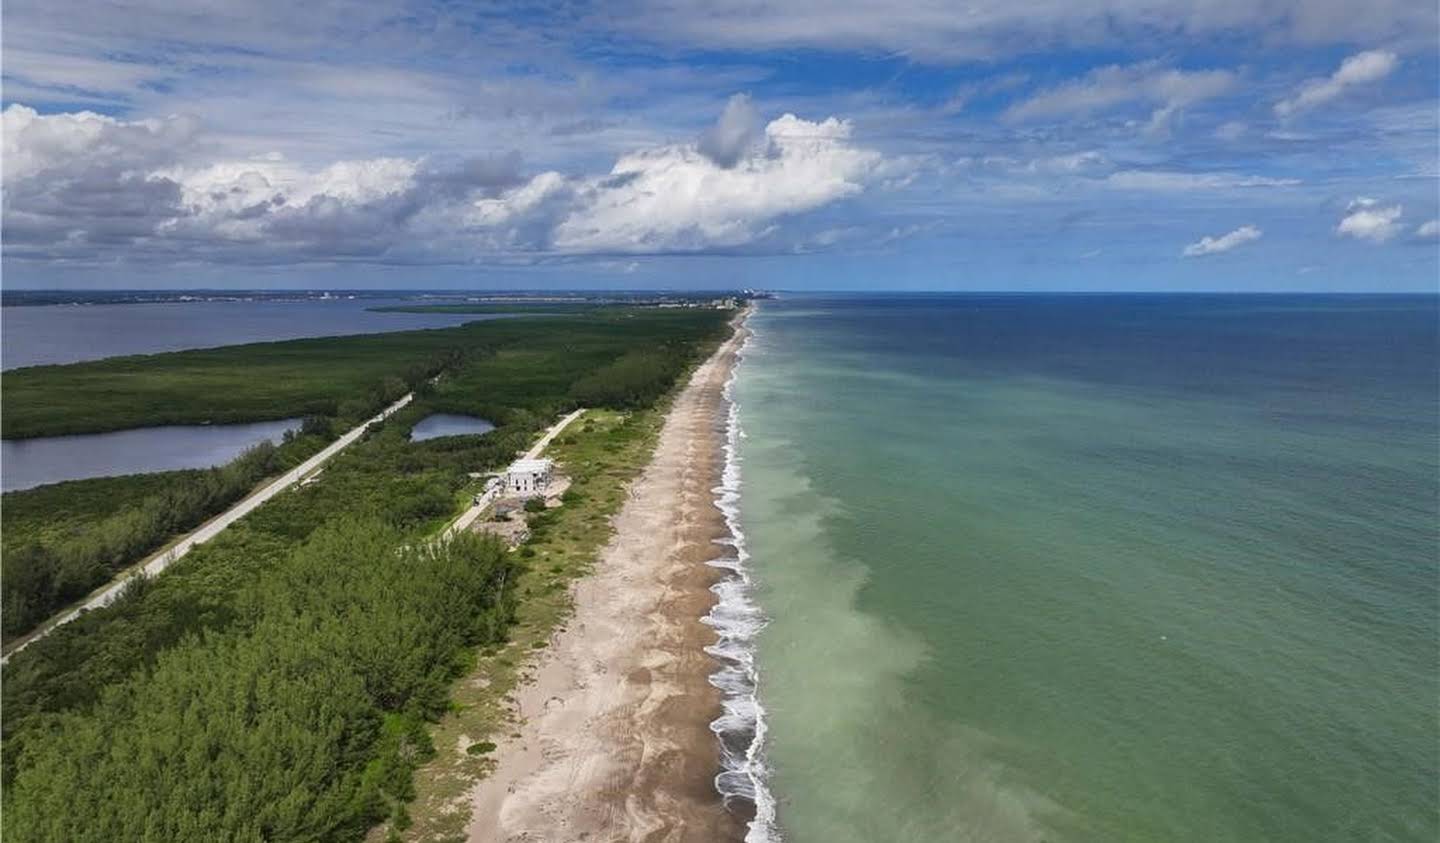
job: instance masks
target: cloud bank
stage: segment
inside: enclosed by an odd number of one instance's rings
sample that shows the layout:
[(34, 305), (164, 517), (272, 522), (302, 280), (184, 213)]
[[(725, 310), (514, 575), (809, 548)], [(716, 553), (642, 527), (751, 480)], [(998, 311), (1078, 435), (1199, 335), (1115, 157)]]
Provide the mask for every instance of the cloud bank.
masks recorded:
[(840, 7), (822, 0), (781, 0), (760, 4), (743, 0), (632, 0), (623, 18), (627, 29), (658, 41), (678, 41), (704, 47), (778, 49), (801, 47), (898, 53), (924, 61), (942, 62), (993, 58), (1022, 51), (1066, 47), (1085, 49), (1180, 40), (1233, 39), (1238, 32), (1261, 33), (1268, 43), (1313, 44), (1412, 39), (1424, 44), (1434, 30), (1435, 4), (1408, 0), (1374, 0), (1359, 14), (1347, 0), (1278, 0), (1196, 3), (1179, 0), (1034, 0), (1025, 4), (1004, 0), (971, 0), (959, 6), (950, 0), (854, 0)]
[(300, 165), (277, 154), (241, 159), (217, 157), (194, 119), (182, 117), (128, 122), (88, 112), (46, 115), (14, 104), (3, 112), (4, 218), (8, 253), (74, 260), (147, 257), (265, 263), (362, 260), (404, 263), (462, 263), (517, 255), (660, 254), (732, 249), (754, 244), (788, 218), (860, 193), (883, 169), (882, 155), (853, 143), (850, 123), (833, 117), (816, 123), (787, 113), (763, 126), (747, 96), (732, 98), (715, 126), (695, 142), (645, 147), (620, 157), (608, 173), (589, 175), (548, 171), (522, 176), (519, 154), (452, 161), (397, 157), (342, 160), (318, 167)]

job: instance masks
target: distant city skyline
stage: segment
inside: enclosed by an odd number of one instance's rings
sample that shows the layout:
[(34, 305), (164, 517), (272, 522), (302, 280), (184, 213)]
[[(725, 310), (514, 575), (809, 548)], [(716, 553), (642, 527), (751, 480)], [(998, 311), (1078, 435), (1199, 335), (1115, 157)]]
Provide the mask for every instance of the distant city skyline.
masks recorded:
[(659, 0), (459, 7), (408, 0), (316, 6), (263, 0), (241, 6), (58, 0), (7, 7), (4, 32), (4, 286), (9, 289), (658, 289), (1435, 292), (1440, 266), (1440, 31), (1435, 4), (1382, 0), (1360, 11), (1340, 0), (1287, 0), (1250, 4), (1138, 0), (1016, 4), (999, 0), (820, 3)]

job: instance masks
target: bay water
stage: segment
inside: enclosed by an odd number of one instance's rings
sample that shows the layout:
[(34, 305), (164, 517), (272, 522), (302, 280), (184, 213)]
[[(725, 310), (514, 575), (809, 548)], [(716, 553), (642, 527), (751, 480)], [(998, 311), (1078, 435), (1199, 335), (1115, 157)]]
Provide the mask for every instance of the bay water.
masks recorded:
[(954, 296), (787, 298), (762, 303), (733, 388), (738, 407), (739, 514), (757, 606), (766, 620), (754, 654), (764, 715), (764, 782), (778, 806), (775, 827), (753, 831), (752, 839), (843, 841), (1435, 841), (1440, 835), (1436, 782), (1440, 775), (1437, 499), (1437, 301), (1436, 297)]
[(1, 364), (6, 369), (45, 364), (61, 364), (123, 355), (146, 354), (258, 342), (446, 327), (473, 321), (509, 318), (514, 314), (479, 314), (376, 312), (378, 306), (425, 303), (403, 299), (309, 299), (292, 300), (278, 299), (27, 306), (0, 307)]

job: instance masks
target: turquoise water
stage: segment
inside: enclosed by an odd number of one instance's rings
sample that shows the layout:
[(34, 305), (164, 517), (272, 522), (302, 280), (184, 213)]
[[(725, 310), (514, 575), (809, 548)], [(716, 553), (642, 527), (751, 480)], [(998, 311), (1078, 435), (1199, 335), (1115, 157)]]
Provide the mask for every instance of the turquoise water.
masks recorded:
[(778, 803), (778, 832), (787, 841), (1430, 841), (1437, 840), (1438, 694), (1436, 298), (957, 296), (764, 302), (734, 388), (742, 427), (740, 514), (759, 606), (769, 621), (757, 642), (768, 786)]

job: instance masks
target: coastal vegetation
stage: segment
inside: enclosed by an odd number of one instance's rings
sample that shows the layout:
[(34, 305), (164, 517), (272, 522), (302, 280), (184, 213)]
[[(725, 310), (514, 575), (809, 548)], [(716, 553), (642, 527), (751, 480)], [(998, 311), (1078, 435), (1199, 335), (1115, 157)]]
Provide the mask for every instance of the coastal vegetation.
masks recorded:
[(325, 439), (313, 433), (290, 438), (280, 447), (267, 442), (256, 445), (226, 465), (209, 469), (73, 481), (7, 494), (0, 515), (4, 530), (0, 530), (0, 629), (7, 640), (32, 629), (55, 612), (110, 580), (115, 574), (245, 496), (258, 482), (323, 447)]
[(224, 633), (194, 639), (160, 654), (146, 672), (104, 689), (96, 706), (84, 711), (66, 711), (26, 735), (23, 765), (6, 791), (6, 838), (79, 841), (221, 839), (299, 840), (356, 839), (408, 797), (412, 759), (432, 751), (423, 723), (443, 710), (458, 651), (501, 639), (513, 611), (514, 593), (503, 586), (517, 564), (499, 543), (469, 533), (441, 545), (400, 546), (400, 533), (375, 520), (338, 520), (319, 529), (244, 594), (253, 614)]
[[(537, 515), (531, 555), (509, 554), (476, 537), (436, 550), (427, 543), (475, 491), (470, 474), (504, 465), (558, 414), (579, 405), (580, 386), (628, 355), (647, 352), (675, 356), (672, 381), (719, 340), (729, 314), (721, 311), (628, 311), (613, 314), (487, 322), (416, 335), (450, 334), (451, 345), (418, 340), (449, 362), (436, 382), (423, 378), (415, 401), (330, 462), (319, 481), (276, 497), (156, 579), (136, 582), (115, 605), (85, 615), (12, 657), (4, 681), (4, 833), (17, 840), (188, 839), (203, 830), (210, 839), (354, 839), (381, 818), (394, 830), (407, 827), (413, 769), (435, 752), (425, 724), (445, 714), (451, 680), (474, 663), (477, 648), (503, 649), (511, 619), (528, 617), (527, 602), (553, 598), (554, 565), (572, 571), (585, 554), (556, 558), (560, 547), (591, 548), (605, 529), (603, 511), (623, 499), (620, 484), (642, 452), (619, 444), (637, 439), (631, 418), (648, 418), (653, 409), (620, 414), (620, 388), (603, 430), (591, 426), (553, 446), (564, 450), (583, 440), (605, 457), (577, 478), (575, 505)], [(492, 418), (498, 427), (487, 434), (408, 442), (409, 427), (432, 412), (462, 412)], [(294, 356), (334, 362), (335, 348), (307, 339)], [(139, 393), (154, 394), (142, 381), (165, 378), (162, 356), (146, 359)], [(326, 401), (365, 400), (334, 392), (302, 368), (300, 373)], [(232, 349), (230, 364), (242, 368), (257, 346)], [(199, 391), (198, 381), (171, 381), (181, 394)], [(351, 382), (363, 395), (375, 371)], [(237, 382), (220, 366), (213, 382)], [(369, 337), (385, 346), (397, 335)], [(353, 349), (355, 337), (332, 341)]]
[(456, 362), (463, 349), (471, 346), (463, 329), (450, 329), (287, 341), (115, 358), (74, 364), (30, 367), (6, 372), (3, 385), (5, 411), (0, 427), (4, 439), (20, 439), (177, 424), (224, 424), (319, 415), (355, 423)]
[(389, 313), (439, 313), (462, 314), (550, 314), (588, 312), (602, 306), (599, 302), (577, 301), (537, 301), (533, 302), (514, 302), (431, 304), (386, 305), (367, 308), (370, 312)]
[[(2, 389), (6, 411), (0, 421), (0, 437), (18, 439), (174, 424), (238, 423), (314, 415), (355, 423), (441, 372), (463, 371), (474, 358), (500, 358), (518, 378), (496, 383), (510, 395), (522, 394), (526, 407), (567, 402), (571, 385), (628, 352), (643, 350), (670, 352), (699, 326), (720, 325), (728, 317), (724, 311), (617, 308), (523, 319), (478, 321), (450, 328), (252, 344), (18, 369), (6, 372)], [(533, 364), (544, 368), (542, 375), (529, 376), (524, 369)], [(531, 387), (542, 380), (544, 388), (537, 393)]]
[[(631, 309), (597, 317), (526, 321), (524, 325), (481, 322), (450, 329), (258, 344), (27, 369), (7, 374), (4, 384), (6, 436), (88, 431), (126, 419), (145, 425), (202, 421), (251, 421), (311, 409), (299, 436), (290, 438), (277, 450), (262, 448), (221, 468), (156, 475), (75, 481), (5, 495), (0, 559), (3, 569), (3, 633), (7, 640), (30, 631), (51, 615), (235, 502), (265, 478), (296, 465), (337, 435), (412, 390), (434, 411), (480, 414), (513, 427), (533, 427), (539, 417), (573, 405), (638, 407), (660, 395), (684, 365), (694, 326), (719, 324), (718, 316)], [(437, 488), (408, 506), (434, 507), (453, 496)], [(430, 381), (443, 371), (450, 380), (442, 389)]]
[(544, 647), (569, 614), (571, 606), (570, 580), (585, 575), (611, 534), (610, 520), (626, 501), (625, 484), (639, 473), (657, 440), (668, 401), (663, 398), (651, 406), (636, 411), (592, 410), (553, 443), (546, 454), (559, 462), (573, 483), (563, 497), (564, 505), (525, 516), (531, 533), (520, 555), (527, 561), (514, 582), (517, 594), (516, 619), (506, 643), (481, 649), (464, 678), (453, 687), (451, 706), (430, 732), (437, 754), (415, 774), (415, 797), (405, 816), (407, 840), (463, 840), (470, 809), (463, 797), (473, 783), (493, 766), (494, 739), (507, 734), (513, 726), (506, 700), (521, 678), (528, 652)]

